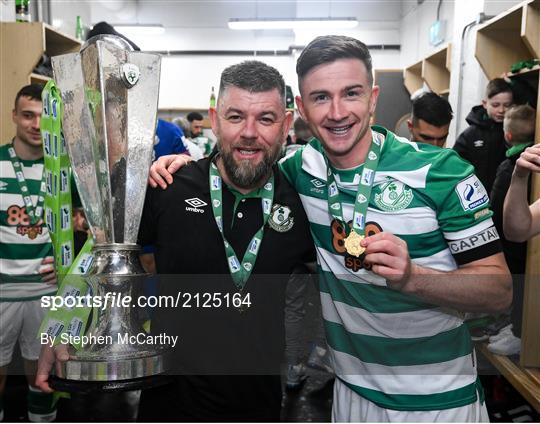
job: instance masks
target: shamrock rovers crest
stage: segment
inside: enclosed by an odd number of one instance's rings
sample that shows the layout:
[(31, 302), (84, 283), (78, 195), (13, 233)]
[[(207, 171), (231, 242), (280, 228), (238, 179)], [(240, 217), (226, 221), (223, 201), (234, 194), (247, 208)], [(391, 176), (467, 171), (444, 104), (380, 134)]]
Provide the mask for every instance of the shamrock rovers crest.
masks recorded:
[(413, 198), (413, 194), (411, 189), (406, 189), (404, 184), (402, 182), (395, 180), (389, 180), (380, 187), (380, 193), (374, 195), (374, 202), (381, 210), (388, 211), (395, 211), (404, 209), (410, 204)]
[(127, 88), (133, 87), (138, 81), (140, 76), (140, 72), (139, 68), (135, 65), (130, 63), (126, 63), (122, 65), (121, 73), (122, 79)]
[(268, 223), (271, 228), (278, 232), (285, 232), (289, 230), (293, 227), (294, 222), (294, 218), (291, 214), (291, 211), (289, 207), (277, 204), (273, 204), (272, 208)]

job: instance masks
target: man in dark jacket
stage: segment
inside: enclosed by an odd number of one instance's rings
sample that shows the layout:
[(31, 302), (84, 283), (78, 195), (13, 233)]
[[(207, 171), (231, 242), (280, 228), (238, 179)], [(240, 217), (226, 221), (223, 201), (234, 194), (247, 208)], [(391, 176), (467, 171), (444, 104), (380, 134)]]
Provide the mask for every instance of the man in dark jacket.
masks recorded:
[[(536, 111), (528, 105), (519, 105), (508, 110), (504, 119), (504, 138), (511, 147), (506, 152), (506, 158), (498, 167), (490, 198), (493, 212), (493, 220), (502, 241), (504, 255), (513, 278), (513, 297), (511, 317), (511, 327), (493, 340), (490, 338), (489, 349), (495, 353), (505, 355), (519, 354), (520, 348), (521, 325), (524, 282), (523, 275), (525, 271), (526, 260), (527, 242), (513, 242), (504, 237), (503, 226), (503, 208), (505, 197), (510, 185), (515, 164), (521, 153), (529, 146), (533, 145)], [(531, 184), (529, 178), (528, 189), (528, 197), (530, 197)]]
[(481, 105), (473, 107), (466, 119), (470, 125), (458, 138), (453, 149), (463, 158), (469, 161), (475, 168), (475, 172), (489, 194), (492, 188), (498, 165), (504, 160), (507, 147), (504, 139), (503, 122), (506, 111), (513, 103), (513, 95), (511, 85), (501, 78), (497, 78), (488, 83), (485, 97)]

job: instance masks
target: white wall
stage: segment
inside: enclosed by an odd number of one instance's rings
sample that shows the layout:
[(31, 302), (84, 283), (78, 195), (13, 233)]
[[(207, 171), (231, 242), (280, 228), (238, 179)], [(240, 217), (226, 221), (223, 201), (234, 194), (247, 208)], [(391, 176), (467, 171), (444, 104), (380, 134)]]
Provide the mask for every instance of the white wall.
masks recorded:
[[(162, 68), (159, 105), (161, 109), (177, 108), (192, 109), (207, 109), (209, 105), (209, 99), (212, 85), (217, 96), (220, 74), (226, 67), (240, 62), (249, 58), (242, 56), (202, 56), (197, 57), (185, 56), (165, 58), (162, 62)], [(265, 57), (255, 58), (277, 68), (282, 74), (287, 84), (296, 86), (296, 75), (294, 70), (292, 58), (288, 56), (284, 57)]]
[[(439, 48), (440, 46), (432, 46), (429, 42), (429, 28), (437, 20), (437, 13), (438, 1), (428, 0), (421, 5), (417, 5), (417, 1), (405, 0), (402, 3), (402, 17), (400, 26), (401, 54), (400, 62), (402, 69), (415, 63)], [(443, 1), (440, 9), (439, 20), (446, 20), (446, 38), (441, 46), (448, 42), (452, 41), (454, 21), (454, 1)], [(479, 0), (475, 0), (472, 2), (479, 2)]]
[(81, 19), (84, 26), (91, 26), (91, 2), (76, 0), (50, 0), (51, 23), (59, 30), (71, 36), (75, 37), (76, 27), (76, 20), (77, 16), (81, 16)]
[[(452, 147), (456, 138), (468, 125), (465, 119), (471, 108), (481, 102), (486, 84), (487, 79), (474, 55), (475, 50), (477, 25), (473, 25), (466, 33), (462, 41), (463, 28), (468, 24), (477, 19), (479, 13), (483, 12), (487, 15), (496, 15), (517, 4), (520, 0), (505, 1), (497, 0), (447, 0), (442, 3), (440, 13), (440, 19), (446, 19), (447, 23), (445, 43), (452, 42), (452, 66), (449, 101), (454, 111), (454, 119), (451, 123), (447, 146)], [(402, 48), (400, 61), (403, 68), (420, 60), (438, 48), (429, 45), (429, 27), (436, 19), (436, 12), (439, 1), (426, 0), (421, 6), (414, 0), (404, 0), (402, 4), (401, 36)]]
[[(211, 0), (207, 1), (123, 0), (95, 0), (91, 2), (82, 2), (78, 0), (52, 0), (51, 13), (60, 30), (70, 34), (74, 33), (76, 16), (81, 14), (84, 24), (93, 24), (103, 20), (113, 23), (132, 22), (162, 24), (166, 32), (161, 36), (130, 37), (145, 51), (219, 50), (287, 50), (292, 46), (304, 46), (316, 36), (326, 34), (320, 31), (232, 31), (227, 28), (228, 18), (281, 17), (313, 17), (355, 17), (361, 22), (357, 28), (350, 30), (334, 30), (326, 32), (353, 36), (369, 44), (400, 44), (400, 21), (402, 13), (400, 3), (392, 0), (344, 2), (328, 1), (297, 1), (293, 0), (271, 1)], [(225, 67), (243, 60), (250, 59), (254, 56), (219, 56), (163, 55), (159, 108), (207, 109), (211, 86), (218, 87), (220, 73)], [(295, 71), (296, 55), (284, 56), (257, 56), (258, 59), (276, 67), (284, 76), (287, 84), (292, 86), (294, 94), (298, 93)], [(394, 69), (400, 67), (400, 52), (396, 50), (372, 50), (373, 61), (375, 69)]]
[[(399, 3), (391, 0), (353, 2), (307, 1), (244, 1), (214, 0), (201, 2), (159, 1), (108, 0), (91, 2), (91, 17), (93, 24), (103, 19), (115, 24), (128, 21), (143, 23), (161, 23), (166, 27), (163, 36), (131, 37), (145, 51), (226, 50), (287, 50), (292, 46), (304, 46), (316, 36), (326, 34), (319, 31), (232, 31), (227, 28), (228, 18), (332, 16), (356, 17), (361, 21), (359, 26), (351, 31), (335, 30), (327, 32), (353, 36), (369, 44), (400, 44), (399, 20), (401, 13)], [(254, 56), (217, 56), (163, 55), (159, 108), (203, 109), (208, 107), (211, 86), (218, 88), (220, 73), (225, 67), (243, 60), (252, 59)], [(283, 74), (287, 84), (292, 86), (294, 94), (298, 94), (295, 70), (296, 55), (284, 56), (260, 56), (256, 58), (275, 67)], [(374, 67), (379, 69), (398, 68), (400, 54), (398, 50), (382, 51), (373, 50)]]
[(15, 0), (1, 0), (0, 5), (0, 21), (15, 21)]

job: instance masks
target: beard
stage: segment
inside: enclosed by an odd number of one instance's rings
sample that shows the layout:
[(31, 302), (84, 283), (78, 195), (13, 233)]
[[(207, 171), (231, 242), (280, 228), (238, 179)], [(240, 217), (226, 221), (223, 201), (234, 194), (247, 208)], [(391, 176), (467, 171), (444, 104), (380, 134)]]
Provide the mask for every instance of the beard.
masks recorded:
[(261, 161), (254, 165), (249, 159), (236, 161), (233, 156), (233, 149), (222, 149), (219, 154), (222, 159), (223, 166), (228, 177), (233, 184), (241, 188), (249, 189), (255, 187), (260, 183), (268, 178), (271, 172), (273, 166), (279, 157), (281, 150), (281, 145), (276, 142), (275, 147), (263, 151), (263, 157)]

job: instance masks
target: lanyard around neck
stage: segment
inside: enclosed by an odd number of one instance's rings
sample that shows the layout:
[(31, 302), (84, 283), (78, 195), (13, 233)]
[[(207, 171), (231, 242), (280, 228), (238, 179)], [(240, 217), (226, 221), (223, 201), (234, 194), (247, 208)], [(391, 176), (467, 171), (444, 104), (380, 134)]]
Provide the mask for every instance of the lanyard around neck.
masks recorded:
[[(381, 146), (385, 136), (372, 130), (372, 141), (361, 173), (355, 198), (352, 226), (350, 233), (344, 241), (346, 250), (348, 254), (359, 257), (365, 249), (360, 246), (360, 242), (365, 236), (365, 228), (366, 216), (374, 180), (375, 172), (379, 163)], [(342, 223), (345, 232), (347, 227), (344, 221), (342, 203), (340, 197), (339, 191), (333, 171), (325, 155), (327, 170), (327, 176), (328, 210), (330, 215), (335, 219)], [(354, 181), (358, 181), (358, 174), (354, 177)]]
[(43, 215), (43, 207), (46, 189), (45, 184), (44, 173), (42, 174), (42, 178), (40, 184), (40, 189), (35, 207), (32, 200), (24, 174), (22, 165), (16, 153), (12, 142), (8, 149), (9, 156), (11, 161), (26, 210), (26, 212), (29, 217), (31, 226), (37, 224)]
[(211, 162), (209, 172), (210, 194), (213, 212), (215, 220), (222, 237), (227, 257), (228, 264), (231, 276), (236, 287), (241, 292), (249, 278), (255, 264), (264, 233), (264, 228), (269, 218), (272, 208), (274, 192), (274, 177), (273, 173), (261, 189), (259, 189), (263, 215), (263, 224), (253, 237), (250, 242), (240, 263), (234, 250), (225, 237), (223, 227), (222, 186), (222, 179), (215, 163)]

